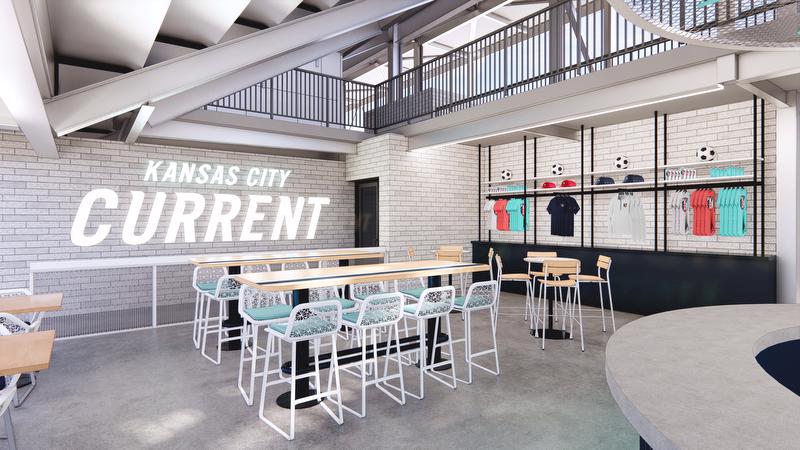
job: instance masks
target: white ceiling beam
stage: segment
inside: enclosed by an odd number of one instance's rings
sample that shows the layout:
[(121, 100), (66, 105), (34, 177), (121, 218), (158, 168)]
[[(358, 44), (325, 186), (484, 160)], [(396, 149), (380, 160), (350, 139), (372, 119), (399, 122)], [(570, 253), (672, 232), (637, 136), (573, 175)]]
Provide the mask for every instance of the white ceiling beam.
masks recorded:
[(126, 143), (130, 144), (135, 143), (144, 128), (154, 109), (152, 106), (146, 105), (142, 105), (141, 107), (134, 111), (131, 117), (126, 121), (125, 125), (122, 129), (120, 135), (122, 140)]
[(355, 43), (380, 33), (380, 29), (375, 25), (370, 25), (330, 39), (310, 45), (295, 51), (289, 52), (247, 68), (177, 94), (159, 101), (150, 104), (156, 108), (149, 120), (150, 125), (158, 125), (208, 104), (225, 96), (269, 78), (303, 65), (318, 58), (330, 54)]
[(739, 86), (748, 91), (766, 100), (780, 108), (784, 108), (789, 107), (788, 101), (787, 92), (772, 82), (767, 80), (751, 82), (749, 83), (739, 83)]
[(265, 149), (298, 150), (330, 153), (351, 154), (356, 152), (357, 144), (355, 143), (322, 138), (304, 137), (290, 135), (274, 132), (197, 123), (174, 120), (155, 127), (146, 127), (141, 136), (140, 140), (145, 141), (159, 140), (200, 143), (206, 143), (230, 146), (242, 146)]
[(362, 27), (431, 1), (427, 0), (395, 0), (388, 2), (377, 0), (355, 0), (353, 2), (210, 47), (175, 59), (151, 66), (53, 98), (46, 105), (52, 126), (58, 135), (63, 135), (98, 122), (132, 110), (143, 104), (160, 100), (279, 55), (313, 43), (336, 37), (356, 28)]
[(3, 62), (0, 66), (0, 97), (13, 118), (30, 143), (38, 156), (49, 158), (58, 158), (58, 153), (31, 62), (12, 0), (0, 0), (0, 54), (3, 58)]
[(54, 53), (48, 12), (45, 1), (13, 0), (14, 6), (23, 36), (40, 93), (42, 98), (48, 98), (54, 95)]
[(572, 128), (560, 125), (547, 125), (528, 129), (527, 131), (539, 136), (543, 136), (556, 137), (574, 141), (580, 141), (580, 131)]

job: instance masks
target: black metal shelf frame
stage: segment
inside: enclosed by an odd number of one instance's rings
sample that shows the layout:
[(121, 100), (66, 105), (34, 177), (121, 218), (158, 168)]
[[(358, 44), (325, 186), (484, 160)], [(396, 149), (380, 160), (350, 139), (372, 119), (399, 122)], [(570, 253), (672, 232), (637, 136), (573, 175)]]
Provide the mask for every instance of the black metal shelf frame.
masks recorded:
[[(478, 145), (478, 183), (479, 215), (483, 217), (483, 201), (486, 199), (533, 198), (532, 211), (523, 215), (523, 244), (528, 244), (528, 218), (532, 217), (533, 240), (530, 244), (537, 245), (538, 199), (562, 195), (576, 195), (580, 197), (581, 217), (580, 223), (581, 237), (580, 248), (595, 248), (594, 232), (595, 224), (595, 196), (625, 192), (653, 192), (654, 196), (653, 220), (654, 226), (654, 252), (668, 252), (668, 218), (667, 191), (708, 188), (753, 187), (753, 256), (765, 257), (765, 101), (753, 95), (753, 151), (752, 155), (753, 173), (752, 179), (723, 182), (715, 182), (707, 180), (701, 182), (669, 183), (659, 182), (659, 156), (662, 156), (662, 166), (668, 165), (667, 139), (668, 135), (667, 128), (668, 114), (662, 114), (662, 139), (659, 143), (659, 112), (654, 110), (653, 171), (655, 181), (649, 186), (626, 187), (622, 183), (613, 188), (598, 188), (586, 187), (584, 166), (586, 157), (585, 152), (586, 135), (584, 125), (580, 129), (580, 144), (581, 160), (579, 189), (568, 191), (528, 192), (527, 174), (528, 138), (523, 136), (523, 193), (500, 193), (484, 195), (482, 191), (482, 146)], [(594, 172), (595, 149), (594, 144), (594, 127), (590, 127), (588, 140), (590, 173)], [(590, 209), (589, 222), (589, 246), (584, 242), (585, 232), (584, 206), (585, 196), (589, 198)], [(533, 177), (536, 178), (538, 161), (537, 149), (538, 137), (533, 137)], [(659, 211), (658, 202), (659, 192), (662, 198), (662, 228), (661, 247), (659, 250)], [(491, 167), (492, 159), (491, 146), (487, 148), (488, 181), (491, 182)], [(482, 232), (481, 217), (478, 219), (478, 241), (482, 241)], [(492, 233), (487, 224), (488, 242), (492, 242)], [(590, 175), (590, 186), (594, 186), (595, 176)]]

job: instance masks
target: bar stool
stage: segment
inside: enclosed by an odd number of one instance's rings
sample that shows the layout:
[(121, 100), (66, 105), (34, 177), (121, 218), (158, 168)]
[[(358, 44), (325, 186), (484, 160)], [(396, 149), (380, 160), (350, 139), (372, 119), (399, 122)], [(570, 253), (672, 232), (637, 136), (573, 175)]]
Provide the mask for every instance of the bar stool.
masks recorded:
[[(424, 279), (420, 277), (421, 278), (414, 278), (398, 280), (394, 280), (395, 291), (403, 294), (408, 300), (418, 301), (421, 294), (427, 287)], [(407, 249), (407, 253), (408, 261), (413, 261), (415, 257), (415, 251), (410, 245)]]
[(193, 326), (193, 341), (196, 349), (200, 348), (203, 326), (203, 313), (205, 294), (214, 291), (220, 278), (227, 275), (227, 267), (205, 267), (195, 266), (193, 273), (192, 285), (196, 292), (195, 311)]
[[(0, 335), (9, 334), (17, 334), (35, 332), (39, 330), (42, 318), (41, 314), (34, 314), (31, 319), (30, 323), (24, 321), (18, 317), (8, 313), (0, 313)], [(34, 389), (37, 383), (35, 371), (27, 374), (30, 379), (30, 387), (25, 390), (20, 396), (20, 389), (15, 389), (13, 397), (15, 407), (20, 407)]]
[[(453, 340), (453, 344), (464, 342), (465, 346), (465, 357), (468, 373), (467, 380), (458, 380), (468, 384), (472, 384), (472, 371), (473, 365), (494, 375), (499, 375), (499, 359), (497, 349), (494, 308), (498, 294), (498, 281), (490, 281), (473, 283), (469, 288), (466, 297), (456, 297), (454, 301), (454, 309), (465, 314), (464, 329), (464, 338)], [(492, 348), (473, 353), (472, 342), (472, 313), (483, 310), (488, 310), (492, 333)], [(493, 353), (496, 367), (494, 371), (473, 361), (473, 358)]]
[[(361, 382), (361, 407), (360, 412), (343, 404), (343, 409), (361, 418), (366, 416), (366, 386), (374, 385), (390, 398), (401, 405), (405, 404), (405, 393), (401, 355), (400, 350), (398, 324), (403, 315), (404, 297), (401, 293), (375, 294), (366, 298), (363, 303), (360, 311), (343, 314), (343, 324), (347, 327), (357, 330), (361, 335), (361, 361), (350, 364), (351, 367), (357, 365), (361, 368), (358, 375)], [(383, 328), (387, 328), (388, 341), (385, 349), (384, 372), (382, 377), (378, 375), (378, 356), (379, 331)], [(388, 376), (388, 369), (390, 357), (390, 349), (393, 345), (397, 364), (397, 373)], [(368, 381), (367, 360), (371, 358), (372, 379)], [(389, 380), (399, 379), (399, 388), (390, 385)], [(388, 391), (387, 387), (399, 390), (399, 397)], [(367, 349), (371, 339), (372, 352), (369, 358)]]
[[(310, 264), (306, 261), (302, 261), (298, 262), (285, 262), (281, 264), (281, 271), (292, 270), (305, 270), (310, 269)], [(292, 304), (292, 296), (291, 292), (286, 292), (286, 303)]]
[[(302, 303), (292, 309), (288, 322), (269, 325), (268, 330), (267, 348), (272, 348), (273, 343), (277, 340), (291, 343), (291, 369), (289, 378), (268, 381), (268, 377), (271, 358), (267, 357), (265, 363), (259, 409), (259, 418), (288, 440), (293, 440), (295, 435), (295, 421), (296, 405), (309, 401), (317, 401), (339, 426), (343, 423), (341, 390), (336, 342), (338, 331), (342, 324), (341, 303), (329, 300), (310, 303)], [(290, 418), (289, 431), (286, 432), (265, 416), (265, 399), (268, 386), (290, 382)], [(302, 374), (297, 374), (297, 342), (311, 341), (314, 352), (313, 370)], [(319, 343), (325, 337), (330, 337), (331, 353), (327, 390), (323, 391), (320, 379)], [(306, 397), (297, 398), (296, 387), (296, 380), (313, 377), (317, 393)], [(325, 402), (334, 398), (338, 412), (334, 413)], [(331, 386), (335, 379), (335, 390)]]
[[(228, 327), (224, 327), (223, 322), (227, 317), (228, 302), (239, 298), (240, 283), (233, 278), (236, 276), (226, 275), (219, 279), (216, 289), (212, 292), (208, 292), (203, 295), (207, 298), (206, 309), (203, 327), (203, 333), (201, 347), (201, 354), (215, 364), (219, 365), (221, 361), (221, 351), (222, 343), (239, 339), (239, 336), (233, 336), (223, 337), (223, 333), (228, 334), (232, 331), (237, 330), (241, 330), (243, 326)], [(217, 335), (217, 350), (216, 359), (206, 354), (207, 336), (215, 331)], [(211, 305), (214, 300), (219, 304), (218, 313), (218, 322), (215, 326), (210, 324), (210, 315)]]
[[(517, 273), (503, 274), (503, 265), (501, 256), (497, 253), (495, 256), (495, 260), (497, 267), (497, 279), (499, 292), (502, 292), (502, 282), (507, 281), (524, 282), (526, 287), (526, 301), (523, 316), (524, 322), (528, 317), (528, 313), (532, 308), (532, 293), (531, 276), (527, 273)], [(494, 319), (496, 328), (497, 321), (500, 314), (500, 295), (498, 294), (496, 306), (496, 313)]]
[[(458, 262), (463, 262), (463, 252), (464, 254), (463, 246), (457, 245), (442, 245), (434, 253), (436, 260), (440, 260)], [(464, 295), (466, 288), (466, 281), (463, 274), (459, 274), (460, 293)]]
[[(553, 295), (557, 294), (561, 297), (561, 289), (567, 288), (567, 297), (562, 310), (562, 330), (565, 330), (567, 320), (570, 320), (570, 339), (572, 339), (573, 323), (578, 322), (581, 336), (581, 351), (585, 351), (584, 344), (582, 318), (582, 311), (580, 297), (580, 281), (571, 277), (580, 273), (580, 261), (576, 260), (553, 259), (544, 261), (544, 277), (538, 280), (541, 286), (537, 309), (544, 308), (539, 314), (543, 325), (548, 314), (554, 314), (554, 311), (547, 311), (546, 294), (548, 287), (555, 289)], [(546, 337), (546, 333), (542, 333), (542, 349), (544, 349)], [(575, 318), (575, 309), (577, 305), (578, 319)], [(538, 322), (534, 326), (538, 327)]]
[[(612, 294), (611, 291), (610, 268), (612, 262), (611, 258), (600, 254), (596, 263), (597, 269), (597, 275), (575, 275), (569, 277), (576, 279), (582, 283), (597, 283), (601, 308), (602, 326), (602, 331), (606, 333), (606, 324), (604, 308), (603, 285), (606, 285), (607, 290), (613, 331), (616, 331)], [(605, 278), (601, 272), (601, 271), (605, 271)]]
[[(239, 389), (248, 406), (253, 406), (253, 392), (256, 378), (260, 376), (257, 371), (258, 359), (273, 356), (278, 356), (278, 368), (271, 372), (281, 375), (282, 355), (281, 346), (277, 344), (277, 352), (274, 348), (266, 347), (262, 349), (258, 345), (258, 331), (261, 326), (267, 327), (273, 324), (287, 321), (292, 310), (292, 306), (285, 304), (285, 296), (283, 292), (270, 292), (251, 287), (246, 285), (242, 285), (239, 292), (238, 310), (244, 321), (241, 337), (241, 345), (238, 382)], [(250, 362), (250, 370), (249, 389), (245, 390), (243, 384), (244, 366), (246, 362)], [(261, 349), (263, 354), (259, 355)]]
[[(426, 374), (434, 379), (451, 388), (456, 389), (456, 380), (455, 365), (448, 361), (434, 362), (434, 356), (437, 348), (447, 346), (450, 354), (453, 354), (452, 339), (448, 339), (446, 343), (438, 342), (442, 319), (446, 322), (448, 334), (452, 335), (449, 315), (453, 308), (455, 296), (455, 289), (452, 285), (443, 287), (429, 288), (422, 292), (419, 303), (404, 306), (404, 316), (417, 320), (417, 328), (420, 342), (418, 351), (420, 372), (419, 377), (420, 388), (419, 395), (410, 392), (406, 394), (418, 399), (424, 398), (424, 378)], [(431, 352), (431, 362), (427, 357), (426, 341), (427, 319), (436, 319), (433, 336), (434, 336)], [(451, 383), (434, 373), (434, 369), (449, 364), (451, 368)]]

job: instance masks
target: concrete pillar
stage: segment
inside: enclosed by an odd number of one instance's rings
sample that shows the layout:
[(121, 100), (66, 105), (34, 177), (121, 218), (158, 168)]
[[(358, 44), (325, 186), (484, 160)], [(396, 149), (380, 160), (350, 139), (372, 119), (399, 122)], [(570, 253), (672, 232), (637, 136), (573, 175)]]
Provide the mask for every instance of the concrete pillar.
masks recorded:
[(778, 303), (800, 303), (800, 240), (799, 219), (800, 183), (797, 178), (800, 173), (800, 159), (797, 155), (800, 151), (800, 115), (798, 115), (798, 91), (792, 91), (786, 96), (790, 107), (777, 109), (776, 116), (776, 176), (777, 192), (776, 196), (777, 216), (777, 287)]

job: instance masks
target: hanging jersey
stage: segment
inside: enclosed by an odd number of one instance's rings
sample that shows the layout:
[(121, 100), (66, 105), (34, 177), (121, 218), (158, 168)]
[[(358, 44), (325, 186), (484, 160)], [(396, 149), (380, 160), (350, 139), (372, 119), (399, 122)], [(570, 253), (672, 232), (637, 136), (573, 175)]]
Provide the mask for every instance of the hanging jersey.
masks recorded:
[(494, 205), (494, 211), (496, 216), (497, 224), (496, 229), (499, 231), (507, 231), (509, 228), (509, 217), (506, 208), (508, 200), (504, 199), (497, 199)]
[(690, 196), (688, 192), (684, 190), (679, 190), (672, 193), (669, 203), (672, 220), (672, 229), (674, 234), (687, 235), (690, 231), (689, 210)]
[(486, 221), (486, 226), (488, 230), (492, 231), (496, 230), (497, 222), (497, 218), (494, 212), (494, 200), (486, 200), (483, 209)]
[(523, 231), (523, 220), (521, 208), (522, 200), (518, 198), (513, 198), (508, 201), (506, 208), (506, 210), (509, 216), (509, 231)]
[(580, 207), (575, 199), (569, 196), (559, 196), (553, 198), (548, 205), (547, 210), (551, 217), (551, 235), (560, 236), (574, 236), (574, 217), (576, 213), (580, 211)]

